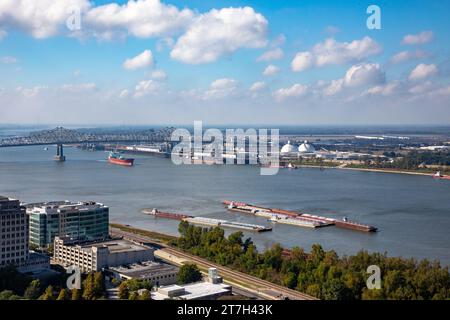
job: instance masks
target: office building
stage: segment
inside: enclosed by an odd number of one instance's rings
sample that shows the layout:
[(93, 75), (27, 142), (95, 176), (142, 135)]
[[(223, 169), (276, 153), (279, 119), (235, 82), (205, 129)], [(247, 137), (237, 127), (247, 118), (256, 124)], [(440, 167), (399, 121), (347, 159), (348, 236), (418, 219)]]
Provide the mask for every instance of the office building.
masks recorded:
[(112, 240), (100, 242), (91, 242), (81, 243), (77, 240), (66, 237), (55, 237), (54, 244), (54, 261), (66, 267), (73, 265), (78, 266), (82, 272), (99, 271), (103, 269), (141, 262), (154, 260), (154, 249), (125, 240)]
[(0, 196), (0, 268), (12, 264), (18, 266), (22, 266), (28, 258), (28, 216), (26, 215), (25, 208), (21, 206), (19, 200), (7, 198), (7, 197)]
[(26, 204), (26, 211), (30, 218), (30, 243), (40, 248), (45, 247), (52, 243), (56, 236), (63, 237), (68, 237), (82, 241), (104, 240), (108, 238), (109, 232), (109, 208), (100, 203), (92, 202), (82, 202), (57, 201), (53, 202), (49, 202)]

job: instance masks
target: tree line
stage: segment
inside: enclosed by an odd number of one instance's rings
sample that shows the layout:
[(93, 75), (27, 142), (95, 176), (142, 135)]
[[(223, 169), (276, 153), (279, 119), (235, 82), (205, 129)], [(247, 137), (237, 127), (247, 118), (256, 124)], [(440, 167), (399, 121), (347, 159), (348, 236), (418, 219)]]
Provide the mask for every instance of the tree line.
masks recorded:
[[(448, 266), (441, 266), (438, 261), (407, 259), (395, 257), (388, 257), (386, 253), (369, 253), (365, 251), (359, 251), (356, 255), (339, 257), (334, 250), (326, 251), (318, 244), (313, 245), (309, 254), (303, 248), (295, 247), (288, 251), (277, 244), (266, 251), (259, 253), (251, 238), (244, 239), (242, 232), (235, 232), (225, 237), (224, 230), (218, 227), (214, 228), (205, 228), (194, 226), (182, 220), (178, 229), (181, 236), (178, 240), (174, 240), (172, 244), (187, 252), (207, 259), (211, 261), (283, 286), (300, 291), (321, 299), (338, 300), (407, 299), (450, 299), (450, 278)], [(366, 283), (368, 277), (367, 268), (371, 265), (378, 265), (381, 270), (381, 289), (368, 289)]]
[(106, 296), (105, 280), (102, 272), (91, 272), (86, 275), (83, 281), (80, 289), (66, 289), (66, 283), (67, 275), (63, 273), (48, 277), (45, 279), (33, 279), (29, 276), (21, 273), (13, 266), (8, 266), (0, 270), (0, 300), (90, 300), (104, 299)]

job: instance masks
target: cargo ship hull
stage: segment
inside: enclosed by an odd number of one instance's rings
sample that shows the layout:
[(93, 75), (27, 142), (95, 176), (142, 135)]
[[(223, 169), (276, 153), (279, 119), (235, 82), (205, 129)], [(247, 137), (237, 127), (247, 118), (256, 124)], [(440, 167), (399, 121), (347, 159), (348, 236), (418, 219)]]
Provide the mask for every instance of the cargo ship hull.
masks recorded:
[(117, 165), (126, 166), (133, 166), (134, 164), (134, 159), (121, 159), (110, 157), (109, 156), (108, 161), (109, 163)]

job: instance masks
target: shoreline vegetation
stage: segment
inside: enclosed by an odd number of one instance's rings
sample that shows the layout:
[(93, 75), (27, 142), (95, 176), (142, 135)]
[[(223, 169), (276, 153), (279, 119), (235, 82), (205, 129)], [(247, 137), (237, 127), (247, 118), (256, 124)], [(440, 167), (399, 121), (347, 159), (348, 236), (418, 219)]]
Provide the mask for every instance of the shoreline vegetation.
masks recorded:
[[(287, 250), (277, 244), (260, 254), (250, 237), (245, 239), (242, 232), (235, 232), (226, 237), (223, 229), (218, 227), (212, 228), (198, 227), (181, 221), (178, 230), (181, 236), (177, 237), (118, 224), (110, 224), (122, 230), (140, 235), (145, 235), (162, 241), (169, 245), (191, 254), (204, 258), (212, 262), (311, 295), (320, 299), (335, 300), (379, 300), (392, 299), (407, 300), (450, 299), (450, 281), (449, 266), (441, 266), (440, 261), (419, 260), (412, 258), (388, 257), (386, 253), (370, 253), (362, 250), (351, 256), (338, 256), (334, 250), (325, 251), (319, 244), (314, 244), (308, 254), (303, 248), (297, 247)], [(371, 264), (380, 267), (382, 284), (381, 289), (371, 290), (367, 288), (366, 281), (370, 275), (366, 270)]]
[(406, 154), (399, 154), (392, 152), (383, 153), (387, 157), (392, 157), (391, 161), (385, 161), (380, 158), (370, 159), (369, 158), (359, 161), (339, 161), (318, 159), (302, 158), (280, 161), (280, 167), (287, 168), (289, 164), (295, 168), (299, 168), (306, 167), (323, 169), (328, 168), (342, 169), (371, 172), (390, 173), (415, 175), (432, 176), (438, 171), (443, 175), (450, 175), (450, 151), (432, 152), (421, 152), (413, 151)]
[[(436, 170), (421, 171), (417, 170), (406, 170), (396, 169), (380, 168), (360, 167), (354, 166), (324, 165), (294, 165), (298, 168), (306, 168), (329, 169), (338, 169), (347, 170), (362, 171), (369, 172), (388, 173), (401, 174), (414, 175), (427, 176), (431, 177), (435, 174)], [(440, 172), (446, 174), (450, 174), (450, 172)]]

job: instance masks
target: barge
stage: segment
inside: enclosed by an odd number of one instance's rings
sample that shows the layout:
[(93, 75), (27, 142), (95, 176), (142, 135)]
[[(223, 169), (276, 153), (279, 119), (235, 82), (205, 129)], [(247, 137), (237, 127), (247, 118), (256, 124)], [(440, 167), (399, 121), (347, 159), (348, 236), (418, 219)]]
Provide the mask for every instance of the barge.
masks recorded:
[(156, 209), (143, 209), (142, 211), (144, 214), (151, 215), (158, 217), (176, 220), (181, 220), (179, 221), (189, 218), (193, 218), (193, 216), (183, 214), (173, 213), (163, 212)]
[(157, 217), (170, 219), (189, 222), (189, 223), (199, 225), (214, 227), (218, 226), (218, 227), (239, 229), (247, 231), (265, 232), (273, 230), (271, 229), (273, 228), (264, 226), (238, 222), (224, 220), (211, 218), (201, 217), (196, 217), (184, 214), (163, 212), (156, 209), (144, 209), (141, 211), (145, 214), (150, 215)]
[(358, 231), (371, 232), (376, 232), (377, 228), (373, 226), (350, 221), (346, 218), (341, 220), (315, 215), (286, 210), (282, 209), (261, 207), (239, 202), (225, 200), (223, 203), (227, 208), (228, 210), (246, 213), (266, 218), (273, 222), (288, 224), (304, 227), (314, 228), (334, 225), (340, 227)]

